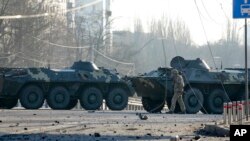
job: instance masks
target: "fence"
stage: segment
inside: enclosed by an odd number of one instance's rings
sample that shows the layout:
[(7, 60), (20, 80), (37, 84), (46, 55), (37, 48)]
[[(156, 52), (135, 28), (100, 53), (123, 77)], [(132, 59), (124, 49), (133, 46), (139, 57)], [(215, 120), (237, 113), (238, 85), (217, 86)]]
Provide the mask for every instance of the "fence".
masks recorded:
[(249, 115), (250, 111), (250, 109), (249, 108), (247, 112), (246, 108), (247, 104), (250, 105), (250, 101), (248, 104), (246, 101), (234, 101), (232, 102), (224, 103), (223, 108), (223, 124), (227, 124), (230, 125), (234, 123), (240, 124), (241, 125), (246, 118), (246, 115)]

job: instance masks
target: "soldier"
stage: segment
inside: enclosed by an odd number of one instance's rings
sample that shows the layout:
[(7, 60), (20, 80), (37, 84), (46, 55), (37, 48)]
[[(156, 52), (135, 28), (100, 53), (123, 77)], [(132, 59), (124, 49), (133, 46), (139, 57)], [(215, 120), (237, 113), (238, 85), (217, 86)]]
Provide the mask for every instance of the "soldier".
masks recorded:
[(181, 113), (184, 114), (185, 114), (186, 111), (182, 96), (183, 96), (184, 87), (184, 83), (183, 78), (179, 73), (178, 70), (174, 69), (171, 72), (171, 76), (173, 79), (174, 89), (174, 93), (173, 97), (171, 101), (171, 106), (169, 112), (170, 113), (174, 113), (175, 108), (176, 104), (177, 100), (179, 104), (181, 109)]

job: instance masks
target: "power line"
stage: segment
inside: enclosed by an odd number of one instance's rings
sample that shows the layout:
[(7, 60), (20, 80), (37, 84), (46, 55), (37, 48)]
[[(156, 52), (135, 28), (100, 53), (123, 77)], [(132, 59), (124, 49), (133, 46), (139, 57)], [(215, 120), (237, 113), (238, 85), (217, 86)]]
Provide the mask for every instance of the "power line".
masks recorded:
[(206, 13), (211, 20), (215, 23), (219, 25), (223, 25), (219, 23), (214, 19), (212, 17), (209, 13), (203, 1), (204, 0), (201, 0), (202, 5)]
[(98, 0), (91, 2), (87, 4), (82, 5), (78, 7), (67, 10), (65, 13), (72, 12), (76, 12), (74, 11), (80, 10), (87, 7), (98, 4), (99, 3), (103, 1), (104, 0)]
[[(212, 58), (215, 68), (217, 68), (216, 65), (213, 53), (209, 42), (208, 39), (205, 28), (204, 24), (202, 20), (199, 8), (197, 4), (196, 0), (194, 0), (195, 5), (199, 16), (202, 27), (204, 34), (207, 44), (207, 45), (209, 49), (210, 54)], [(227, 98), (231, 101), (228, 94), (227, 93), (225, 88), (220, 78), (220, 82), (224, 91), (226, 94)]]
[[(130, 75), (134, 73), (135, 66), (133, 65), (130, 67), (121, 67), (115, 68), (119, 71), (117, 72), (123, 72), (127, 74), (125, 75)], [(103, 64), (109, 67), (114, 67), (114, 65), (109, 64), (111, 63), (105, 62), (105, 61), (101, 59), (97, 59), (96, 62), (97, 62), (103, 65)]]
[(15, 55), (19, 54), (23, 52), (18, 52), (16, 53), (8, 55), (10, 56), (0, 57), (0, 59), (7, 59), (12, 57), (13, 56), (17, 56)]
[(93, 48), (94, 51), (97, 52), (97, 53), (105, 58), (110, 60), (114, 62), (126, 65), (134, 65), (134, 63), (131, 63), (119, 61), (111, 58), (105, 55), (97, 50)]
[[(45, 17), (57, 14), (55, 13), (41, 13), (41, 14), (25, 15), (14, 15), (0, 16), (0, 19), (23, 19), (32, 18)], [(96, 0), (96, 1), (88, 3), (89, 4), (85, 4), (78, 7), (67, 10), (64, 12), (60, 12), (63, 13), (74, 12), (80, 10), (84, 8), (89, 7), (93, 5), (97, 5), (96, 4), (101, 2), (103, 0)]]
[(44, 40), (41, 39), (33, 36), (31, 37), (34, 38), (38, 40), (46, 43), (54, 46), (63, 48), (72, 49), (88, 49), (91, 47), (89, 46), (85, 46), (81, 47), (80, 45), (80, 47), (74, 46), (70, 46), (62, 45), (54, 43)]
[[(203, 107), (204, 100), (203, 102), (203, 103), (202, 103), (194, 91), (193, 87), (191, 86), (190, 82), (187, 77), (185, 73), (182, 73), (187, 83), (187, 84), (192, 92), (196, 98), (198, 102), (201, 107), (205, 112), (206, 113), (208, 113), (204, 106)], [(176, 44), (174, 36), (174, 34), (172, 31), (172, 38), (171, 38), (173, 43), (174, 51), (175, 49), (176, 56), (180, 56), (179, 55)], [(180, 60), (178, 57), (178, 63), (180, 67), (182, 72), (184, 72), (184, 70), (180, 62)]]
[[(83, 49), (88, 49), (91, 47), (89, 46), (81, 47), (69, 46), (61, 45), (53, 43), (40, 39), (36, 37), (31, 36), (34, 38), (40, 41), (42, 41), (55, 46), (64, 48), (73, 49), (80, 49), (78, 48)], [(97, 50), (93, 48), (94, 51), (97, 52), (97, 53), (105, 58), (110, 60), (114, 62), (126, 65), (134, 65), (134, 63), (131, 63), (119, 61), (111, 58), (105, 55)]]
[(221, 3), (217, 0), (216, 0), (218, 4), (219, 4), (222, 11), (222, 12), (226, 18), (228, 21), (229, 19), (229, 18), (225, 12), (224, 7), (223, 9), (222, 3)]
[[(28, 55), (23, 52), (18, 52), (16, 53), (8, 55), (10, 56), (0, 57), (0, 59), (9, 59), (13, 57), (21, 58), (22, 59), (31, 61), (45, 65), (45, 64), (49, 64), (47, 62), (35, 59), (31, 59), (34, 58), (29, 56), (27, 57), (27, 56)], [(53, 65), (58, 65), (59, 62), (52, 62), (54, 63), (49, 63)], [(18, 54), (22, 54), (25, 55), (26, 57), (20, 56), (18, 56)]]
[[(209, 21), (209, 19), (205, 16), (204, 16), (202, 12), (200, 12), (201, 17), (206, 20)], [(197, 6), (198, 6), (198, 5), (197, 4)]]
[(45, 17), (50, 15), (47, 13), (42, 13), (44, 14), (40, 14), (28, 15), (20, 15), (6, 16), (0, 16), (0, 19), (23, 19), (32, 18)]
[(196, 1), (197, 0), (194, 0), (197, 11), (199, 16), (202, 27), (204, 33), (205, 39), (209, 49), (209, 51), (212, 57), (213, 61), (213, 62), (215, 65), (216, 68), (216, 64), (215, 61), (213, 57), (214, 56), (212, 51), (210, 47), (210, 43), (209, 43), (205, 28), (204, 24), (201, 17), (201, 13)]

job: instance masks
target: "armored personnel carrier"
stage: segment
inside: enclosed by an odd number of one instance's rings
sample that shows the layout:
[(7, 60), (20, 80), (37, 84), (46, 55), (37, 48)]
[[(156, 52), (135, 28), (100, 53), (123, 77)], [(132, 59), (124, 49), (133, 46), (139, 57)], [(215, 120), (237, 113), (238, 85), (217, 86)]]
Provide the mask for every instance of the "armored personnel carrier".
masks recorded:
[[(183, 58), (178, 56), (171, 59), (171, 68), (158, 68), (158, 69), (145, 74), (130, 78), (133, 86), (138, 96), (142, 97), (142, 103), (146, 111), (151, 112), (160, 112), (166, 101), (168, 106), (170, 106), (171, 101), (173, 94), (173, 84), (171, 76), (170, 78), (170, 73), (173, 68), (178, 69), (182, 75), (185, 82), (184, 95), (183, 97), (187, 112), (188, 113), (196, 113), (200, 111), (200, 109), (203, 113), (216, 114), (221, 114), (223, 111), (223, 102), (233, 100), (241, 100), (244, 96), (245, 85), (244, 82), (244, 69), (229, 69), (219, 70), (211, 69), (204, 60), (198, 58), (194, 60), (186, 60)], [(177, 105), (176, 112), (181, 111)]]
[(110, 110), (123, 110), (127, 106), (128, 100), (128, 96), (132, 96), (134, 93), (133, 89), (128, 85), (126, 81), (122, 80), (116, 71), (103, 68), (99, 68), (94, 64), (90, 62), (85, 62), (79, 61), (74, 63), (72, 67), (68, 69), (59, 69), (37, 68), (0, 68), (0, 107), (9, 109), (14, 107), (19, 99), (22, 106), (27, 109), (39, 109), (43, 104), (45, 100), (52, 109), (73, 109), (79, 100), (82, 107), (87, 110), (95, 110), (99, 109), (105, 99), (107, 105)]

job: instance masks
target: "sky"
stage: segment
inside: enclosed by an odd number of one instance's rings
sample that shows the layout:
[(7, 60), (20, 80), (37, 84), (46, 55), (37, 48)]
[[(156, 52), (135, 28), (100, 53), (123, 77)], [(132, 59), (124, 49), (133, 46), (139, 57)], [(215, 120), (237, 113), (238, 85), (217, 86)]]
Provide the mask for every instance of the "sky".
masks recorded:
[[(147, 27), (147, 23), (151, 18), (159, 19), (163, 14), (174, 20), (179, 19), (186, 23), (190, 30), (191, 37), (195, 44), (201, 45), (206, 44), (206, 39), (203, 30), (200, 18), (196, 8), (194, 0), (112, 0), (112, 7), (111, 5), (113, 19), (115, 17), (113, 28), (114, 26), (114, 30), (119, 30), (128, 29), (133, 31), (133, 22), (138, 18), (142, 19), (144, 29), (148, 28)], [(241, 31), (244, 21), (245, 20), (233, 19), (232, 16), (232, 0), (196, 0), (199, 9), (201, 14), (202, 21), (204, 24), (205, 29), (209, 42), (213, 42), (218, 40), (222, 38), (225, 34), (226, 27), (227, 23), (227, 19), (233, 22), (237, 22), (238, 28)]]

